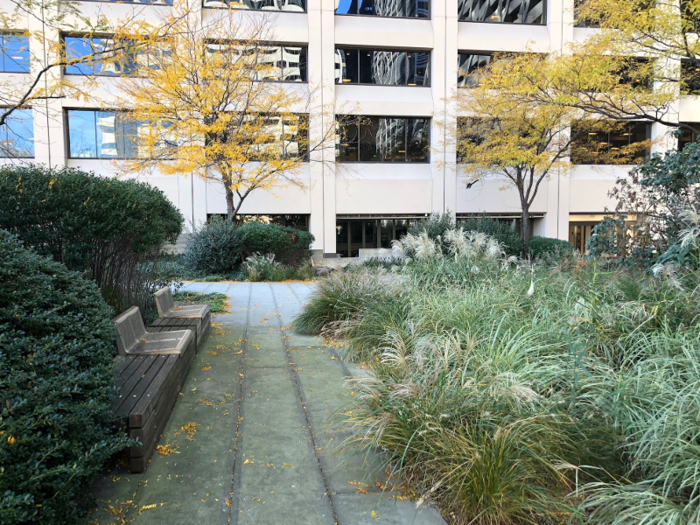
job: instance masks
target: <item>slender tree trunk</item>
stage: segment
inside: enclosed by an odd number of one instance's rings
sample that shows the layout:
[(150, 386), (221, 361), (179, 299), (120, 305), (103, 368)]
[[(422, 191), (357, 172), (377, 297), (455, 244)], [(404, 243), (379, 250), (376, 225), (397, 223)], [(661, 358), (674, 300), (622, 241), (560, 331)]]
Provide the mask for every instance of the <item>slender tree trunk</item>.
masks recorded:
[(528, 255), (529, 238), (529, 206), (523, 202), (522, 210), (521, 227), (521, 234), (523, 242), (523, 255), (526, 256)]
[(229, 184), (224, 183), (225, 186), (227, 211), (227, 220), (234, 222), (236, 215), (236, 210), (234, 204), (234, 193), (231, 188)]

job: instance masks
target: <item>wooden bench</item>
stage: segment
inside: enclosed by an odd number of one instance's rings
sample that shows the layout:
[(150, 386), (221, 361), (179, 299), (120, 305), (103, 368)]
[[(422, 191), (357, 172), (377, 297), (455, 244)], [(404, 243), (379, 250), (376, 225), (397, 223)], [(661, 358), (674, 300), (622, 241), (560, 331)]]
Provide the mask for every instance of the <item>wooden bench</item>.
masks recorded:
[(140, 445), (129, 448), (129, 467), (132, 472), (143, 472), (165, 427), (196, 354), (194, 333), (189, 329), (164, 333), (146, 332), (138, 307), (133, 307), (114, 319), (118, 333), (117, 344), (120, 354), (116, 385), (120, 392), (111, 402), (116, 419), (127, 429), (129, 437), (140, 440)]
[(211, 307), (208, 305), (197, 305), (175, 304), (170, 287), (164, 287), (154, 294), (159, 315), (159, 319), (155, 320), (151, 325), (151, 331), (163, 332), (175, 330), (190, 329), (195, 331), (197, 352), (203, 342), (211, 325)]

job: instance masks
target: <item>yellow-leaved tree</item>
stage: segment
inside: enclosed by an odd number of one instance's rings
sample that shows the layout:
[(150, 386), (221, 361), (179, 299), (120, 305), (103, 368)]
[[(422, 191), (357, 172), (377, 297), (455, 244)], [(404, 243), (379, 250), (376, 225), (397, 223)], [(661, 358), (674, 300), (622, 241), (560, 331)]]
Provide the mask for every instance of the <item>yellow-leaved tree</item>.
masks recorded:
[(457, 114), (456, 148), (459, 166), (470, 183), (478, 179), (493, 178), (503, 181), (505, 187), (514, 187), (518, 192), (521, 208), (521, 235), (527, 252), (529, 233), (530, 209), (544, 181), (556, 170), (566, 170), (570, 164), (570, 153), (580, 157), (595, 156), (598, 163), (614, 164), (631, 163), (643, 156), (650, 143), (646, 140), (618, 148), (603, 147), (599, 141), (587, 139), (612, 132), (624, 124), (609, 119), (601, 118), (582, 119), (584, 113), (578, 108), (565, 104), (542, 104), (539, 99), (539, 92), (547, 93), (558, 80), (561, 72), (548, 56), (533, 53), (497, 54), (489, 65), (472, 73), (471, 87), (456, 90), (453, 103)]
[[(674, 127), (678, 126), (679, 116), (675, 103), (681, 94), (700, 94), (700, 45), (699, 30), (700, 0), (579, 0), (575, 12), (576, 25), (594, 28), (583, 41), (570, 44), (564, 52), (550, 55), (549, 68), (554, 74), (547, 90), (523, 93), (521, 100), (545, 104), (551, 107), (572, 107), (590, 115), (612, 119), (644, 120)], [(698, 132), (700, 126), (681, 122), (680, 126)]]
[[(333, 122), (323, 129), (320, 107), (314, 115), (309, 115), (314, 96), (313, 90), (305, 83), (284, 83), (277, 81), (304, 74), (303, 58), (293, 50), (273, 45), (272, 17), (264, 13), (251, 13), (229, 10), (204, 19), (186, 16), (172, 21), (169, 32), (141, 33), (133, 37), (133, 45), (146, 50), (133, 75), (122, 79), (120, 104), (137, 151), (133, 159), (121, 164), (125, 172), (157, 171), (163, 174), (182, 174), (220, 183), (225, 191), (228, 218), (234, 221), (247, 197), (256, 190), (271, 190), (287, 184), (305, 186), (299, 176), (305, 161), (323, 156), (313, 154), (323, 148), (332, 147)], [(313, 122), (314, 143), (309, 139)]]

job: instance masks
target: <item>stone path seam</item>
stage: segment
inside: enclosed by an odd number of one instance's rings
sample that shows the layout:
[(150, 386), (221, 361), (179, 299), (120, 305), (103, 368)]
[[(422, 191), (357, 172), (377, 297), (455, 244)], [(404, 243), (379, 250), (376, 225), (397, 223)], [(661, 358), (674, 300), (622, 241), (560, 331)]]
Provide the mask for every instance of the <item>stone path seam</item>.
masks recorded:
[[(336, 513), (331, 494), (318, 451), (316, 441), (311, 423), (310, 417), (306, 408), (306, 402), (297, 372), (292, 364), (292, 357), (289, 350), (286, 339), (282, 339), (283, 344), (287, 358), (288, 368), (294, 384), (296, 392), (300, 402), (303, 413), (307, 426), (309, 438), (313, 447), (314, 453), (321, 476), (323, 480), (326, 495), (332, 512), (335, 525), (339, 525), (338, 517)], [(276, 312), (280, 312), (279, 306), (274, 289), (270, 283), (268, 283), (275, 307)], [(282, 328), (283, 328), (281, 316), (277, 316), (280, 334), (283, 333)]]

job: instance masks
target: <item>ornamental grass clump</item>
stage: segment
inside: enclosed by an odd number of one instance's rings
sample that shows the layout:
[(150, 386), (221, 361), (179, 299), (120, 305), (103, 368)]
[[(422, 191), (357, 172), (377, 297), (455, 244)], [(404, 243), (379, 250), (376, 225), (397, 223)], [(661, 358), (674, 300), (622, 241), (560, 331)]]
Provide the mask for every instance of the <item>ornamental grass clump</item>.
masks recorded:
[(579, 260), (576, 265), (512, 260), (458, 229), (435, 241), (418, 234), (403, 244), (405, 259), (389, 268), (368, 267), (324, 281), (296, 320), (345, 340), (347, 358), (369, 364), (368, 376), (352, 379), (348, 386), (355, 394), (350, 405), (335, 415), (334, 422), (347, 436), (343, 446), (382, 450), (398, 485), (421, 500), (433, 500), (450, 524), (502, 525), (543, 524), (700, 524), (700, 456), (696, 453), (700, 436), (700, 322), (697, 274), (678, 272), (671, 276), (604, 266), (606, 261)]

